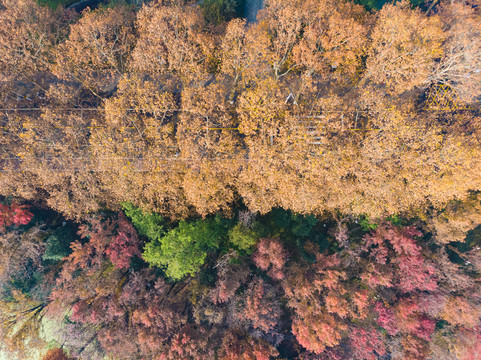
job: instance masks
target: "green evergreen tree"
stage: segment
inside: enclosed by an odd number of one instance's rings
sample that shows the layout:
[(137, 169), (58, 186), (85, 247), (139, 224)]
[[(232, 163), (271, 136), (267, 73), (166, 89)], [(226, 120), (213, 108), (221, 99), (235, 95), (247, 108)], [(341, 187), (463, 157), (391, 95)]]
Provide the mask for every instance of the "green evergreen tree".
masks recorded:
[(130, 220), (139, 234), (140, 235), (145, 237), (150, 240), (158, 240), (165, 234), (166, 230), (166, 222), (162, 216), (158, 214), (146, 212), (132, 205), (131, 203), (126, 202), (121, 204), (125, 214)]
[(169, 231), (162, 237), (146, 244), (143, 254), (144, 260), (154, 266), (163, 267), (167, 276), (175, 280), (179, 280), (188, 275), (193, 275), (198, 272), (206, 260), (208, 252), (214, 251), (220, 247), (220, 243), (227, 237), (228, 227), (228, 221), (218, 216), (215, 217), (191, 222), (180, 221), (178, 227)]

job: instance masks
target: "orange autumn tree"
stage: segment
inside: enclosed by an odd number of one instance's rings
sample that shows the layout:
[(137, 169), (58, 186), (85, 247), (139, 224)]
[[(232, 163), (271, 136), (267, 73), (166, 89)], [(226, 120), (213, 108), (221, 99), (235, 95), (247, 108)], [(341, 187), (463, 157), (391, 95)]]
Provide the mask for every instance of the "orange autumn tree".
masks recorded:
[(238, 190), (251, 210), (265, 212), (269, 211), (276, 204), (272, 201), (278, 202), (280, 197), (278, 193), (281, 188), (281, 182), (290, 182), (297, 175), (293, 172), (289, 173), (282, 155), (283, 146), (280, 141), (285, 132), (281, 130), (287, 128), (286, 117), (288, 107), (285, 100), (289, 90), (270, 76), (264, 80), (259, 80), (257, 84), (242, 93), (238, 100), (237, 112), (239, 119), (239, 132), (245, 136), (244, 141), (248, 149), (249, 158), (242, 170), (237, 186)]
[(5, 175), (8, 186), (24, 193), (30, 192), (32, 197), (36, 193), (43, 192), (45, 201), (53, 208), (72, 218), (79, 217), (85, 213), (98, 210), (101, 203), (109, 196), (97, 186), (98, 180), (97, 173), (91, 173), (92, 168), (89, 155), (89, 128), (99, 115), (97, 112), (92, 111), (84, 113), (76, 111), (67, 111), (45, 108), (41, 114), (33, 113), (22, 120), (22, 128), (19, 132), (21, 142), (17, 142), (17, 153), (22, 159), (20, 166), (22, 171), (18, 171), (11, 167)]
[(74, 80), (97, 96), (111, 93), (119, 76), (125, 71), (129, 55), (134, 43), (133, 27), (134, 15), (132, 10), (124, 6), (113, 7), (115, 8), (100, 9), (92, 11), (86, 10), (78, 22), (71, 25), (68, 39), (57, 47), (56, 60), (52, 67), (53, 73), (60, 78), (66, 80)]
[(342, 74), (354, 75), (361, 65), (361, 57), (365, 54), (367, 42), (367, 33), (368, 29), (366, 25), (367, 15), (363, 8), (350, 2), (322, 1), (307, 1), (302, 6), (304, 21), (302, 37), (298, 44), (293, 49), (294, 59), (308, 75), (316, 73), (326, 75), (333, 69)]
[(436, 63), (430, 78), (433, 82), (446, 84), (450, 86), (454, 89), (461, 100), (468, 102), (474, 101), (481, 93), (481, 46), (479, 42), (472, 40), (481, 37), (481, 13), (479, 9), (466, 4), (456, 3), (443, 3), (439, 13), (442, 20), (446, 38), (443, 45), (444, 55), (440, 62)]
[(366, 67), (366, 79), (383, 86), (390, 92), (399, 94), (427, 84), (434, 61), (443, 55), (442, 43), (445, 38), (441, 22), (438, 16), (425, 17), (419, 9), (413, 10), (408, 1), (402, 1), (395, 4), (387, 4), (379, 11), (375, 26), (372, 30), (370, 47)]
[(232, 89), (229, 98), (230, 102), (234, 100), (235, 92), (240, 81), (242, 80), (243, 76), (249, 69), (252, 65), (253, 59), (249, 57), (248, 44), (247, 37), (246, 39), (247, 27), (246, 20), (240, 19), (233, 19), (228, 23), (220, 46), (221, 72), (231, 77), (232, 79)]
[(349, 305), (345, 298), (346, 291), (341, 282), (346, 279), (346, 271), (336, 270), (341, 261), (335, 256), (326, 256), (318, 254), (316, 258), (316, 263), (307, 269), (296, 264), (290, 268), (290, 272), (283, 282), (283, 286), (289, 307), (294, 311), (292, 330), (298, 341), (304, 348), (317, 354), (321, 354), (326, 348), (338, 345), (343, 334), (348, 328), (344, 321), (349, 312)]
[(210, 37), (204, 31), (204, 20), (198, 7), (166, 6), (153, 3), (143, 7), (137, 15), (137, 24), (138, 38), (132, 57), (131, 70), (140, 72), (156, 74), (163, 73), (175, 74), (185, 81), (204, 78), (207, 65), (207, 59), (210, 54), (212, 46)]
[(61, 25), (60, 18), (52, 11), (48, 8), (40, 5), (36, 2), (31, 0), (11, 1), (13, 0), (2, 0), (0, 14), (0, 55), (1, 72), (3, 76), (33, 75), (37, 72), (47, 70), (52, 59), (54, 45), (60, 32), (58, 27)]
[(195, 207), (197, 212), (204, 215), (221, 210), (228, 211), (235, 198), (234, 189), (239, 171), (243, 165), (242, 159), (245, 153), (244, 145), (237, 130), (237, 123), (233, 106), (226, 98), (226, 80), (219, 76), (218, 80), (214, 83), (204, 87), (201, 92), (197, 86), (186, 86), (182, 92), (182, 110), (180, 114), (176, 133), (177, 143), (180, 153), (180, 158), (189, 165), (184, 178), (183, 186), (185, 195), (190, 203)]
[(280, 0), (271, 0), (266, 3), (266, 8), (260, 11), (258, 16), (259, 22), (252, 30), (249, 34), (249, 38), (261, 53), (261, 58), (258, 60), (263, 67), (262, 62), (266, 62), (269, 66), (274, 77), (277, 80), (291, 72), (297, 65), (292, 60), (292, 51), (301, 33), (303, 18), (301, 10), (301, 1), (296, 1), (288, 2)]
[(185, 213), (185, 205), (182, 196), (181, 183), (185, 164), (181, 161), (176, 161), (177, 148), (175, 139), (173, 114), (176, 106), (169, 82), (162, 78), (148, 80), (136, 75), (126, 75), (119, 81), (117, 94), (104, 102), (104, 118), (97, 121), (91, 135), (89, 150), (92, 155), (93, 163), (99, 174), (103, 184), (117, 204), (123, 201), (130, 201), (138, 205), (158, 211), (170, 211), (178, 214)]
[(478, 226), (481, 221), (481, 201), (478, 194), (472, 192), (464, 201), (456, 200), (449, 202), (445, 208), (436, 212), (429, 220), (429, 226), (436, 234), (436, 241), (445, 244), (452, 242), (458, 241), (460, 242), (464, 240), (469, 231), (473, 230)]
[(42, 358), (42, 360), (70, 360), (70, 359), (61, 348), (53, 348), (55, 349), (50, 349)]

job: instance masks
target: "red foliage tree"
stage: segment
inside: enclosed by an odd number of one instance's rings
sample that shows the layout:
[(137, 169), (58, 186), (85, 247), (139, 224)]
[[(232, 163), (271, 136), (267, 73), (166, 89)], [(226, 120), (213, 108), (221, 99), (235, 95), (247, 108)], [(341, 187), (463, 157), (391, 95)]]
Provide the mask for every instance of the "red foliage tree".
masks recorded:
[(426, 341), (429, 341), (432, 334), (435, 328), (435, 321), (423, 314), (418, 304), (420, 299), (414, 298), (402, 298), (404, 299), (399, 299), (395, 305), (395, 313), (397, 325), (402, 333), (408, 333)]
[[(125, 340), (135, 336), (128, 315), (132, 311), (119, 301), (122, 289), (129, 281), (131, 276), (125, 269), (129, 264), (132, 255), (138, 253), (138, 235), (122, 213), (117, 218), (107, 219), (100, 217), (91, 219), (90, 222), (80, 227), (79, 234), (88, 241), (84, 243), (77, 241), (70, 245), (73, 251), (66, 259), (61, 270), (55, 287), (50, 296), (51, 301), (48, 307), (48, 315), (53, 316), (63, 314), (71, 308), (71, 319), (82, 325), (90, 326), (94, 325), (100, 327), (95, 336), (107, 353), (115, 354), (116, 359), (130, 359), (137, 356), (138, 348), (137, 343)], [(125, 253), (117, 253), (123, 249), (119, 244), (127, 244)]]
[(134, 256), (140, 256), (141, 254), (138, 246), (139, 240), (137, 233), (131, 224), (127, 219), (123, 213), (119, 213), (117, 225), (117, 235), (109, 245), (106, 250), (106, 254), (110, 259), (111, 262), (118, 268), (128, 268), (130, 264), (130, 259)]
[(351, 314), (354, 318), (363, 319), (366, 317), (370, 309), (369, 310), (370, 301), (369, 297), (369, 293), (365, 288), (356, 292), (352, 292), (351, 300), (353, 305), (353, 311), (351, 311)]
[(278, 355), (277, 350), (263, 340), (254, 338), (238, 331), (228, 331), (226, 335), (223, 338), (221, 347), (219, 353), (219, 360), (267, 360)]
[(234, 296), (235, 293), (240, 286), (245, 283), (249, 274), (249, 271), (247, 267), (241, 265), (237, 265), (233, 264), (235, 265), (221, 266), (218, 271), (218, 277), (216, 285), (210, 292), (210, 297), (213, 303), (216, 304), (224, 303)]
[(134, 273), (123, 288), (118, 300), (125, 313), (131, 314), (129, 321), (132, 333), (132, 337), (139, 348), (141, 358), (192, 359), (207, 357), (212, 347), (207, 345), (208, 333), (203, 330), (187, 326), (188, 322), (187, 314), (189, 295), (188, 288), (183, 283), (173, 284), (168, 284), (161, 278), (157, 279), (150, 270), (145, 269), (138, 273)]
[(138, 341), (136, 341), (136, 331), (123, 319), (127, 316), (125, 312), (114, 321), (106, 322), (101, 325), (106, 326), (97, 333), (97, 338), (102, 350), (112, 358), (125, 360), (129, 360), (138, 357), (139, 351)]
[(365, 284), (369, 286), (370, 288), (375, 289), (379, 286), (392, 287), (393, 276), (392, 272), (387, 269), (383, 268), (377, 264), (373, 263), (369, 263), (366, 267), (361, 275), (361, 279), (363, 280)]
[[(169, 336), (177, 332), (185, 321), (183, 317), (175, 311), (175, 308), (169, 298), (165, 298), (170, 288), (162, 279), (158, 279), (149, 289), (146, 289), (146, 280), (144, 276), (137, 276), (134, 282), (125, 286), (123, 292), (120, 296), (119, 301), (127, 308), (132, 309), (131, 322), (137, 335), (137, 341), (141, 354), (146, 357), (162, 353), (165, 342)], [(184, 304), (179, 302), (179, 307)]]
[(310, 314), (311, 316), (303, 318), (296, 317), (293, 321), (292, 328), (292, 333), (295, 335), (297, 340), (304, 348), (317, 354), (321, 354), (328, 347), (332, 347), (338, 345), (341, 339), (342, 332), (347, 330), (347, 326), (340, 322), (333, 315), (322, 313), (321, 311)]
[(34, 216), (29, 210), (29, 205), (19, 205), (13, 202), (10, 206), (6, 205), (0, 204), (0, 230), (3, 230), (5, 227), (13, 225), (19, 226), (20, 225), (25, 225), (29, 223)]
[(435, 329), (435, 321), (424, 314), (418, 304), (419, 300), (415, 298), (404, 298), (402, 299), (398, 299), (392, 309), (386, 308), (382, 303), (378, 302), (375, 307), (378, 317), (377, 322), (382, 327), (391, 335), (395, 335), (400, 332), (406, 334), (411, 334), (422, 340), (429, 341)]
[(331, 349), (327, 349), (321, 354), (316, 354), (312, 352), (306, 351), (301, 352), (298, 357), (299, 360), (342, 360), (346, 359), (346, 356), (341, 349), (337, 348), (329, 348)]
[(82, 238), (89, 238), (88, 243), (82, 244), (78, 241), (72, 244), (73, 253), (70, 256), (71, 262), (84, 269), (101, 263), (106, 255), (115, 266), (120, 269), (128, 267), (132, 256), (140, 255), (140, 251), (138, 247), (139, 239), (135, 230), (123, 213), (119, 213), (117, 219), (92, 218), (88, 224), (81, 226), (79, 232)]
[(432, 319), (428, 318), (424, 316), (419, 316), (418, 321), (418, 323), (416, 327), (412, 332), (417, 337), (427, 341), (430, 341), (431, 337), (434, 332), (436, 324), (436, 321)]
[(267, 271), (268, 275), (274, 279), (279, 280), (284, 278), (284, 273), (283, 269), (288, 259), (288, 254), (279, 240), (280, 239), (261, 238), (258, 243), (256, 250), (253, 255), (253, 262), (261, 269)]

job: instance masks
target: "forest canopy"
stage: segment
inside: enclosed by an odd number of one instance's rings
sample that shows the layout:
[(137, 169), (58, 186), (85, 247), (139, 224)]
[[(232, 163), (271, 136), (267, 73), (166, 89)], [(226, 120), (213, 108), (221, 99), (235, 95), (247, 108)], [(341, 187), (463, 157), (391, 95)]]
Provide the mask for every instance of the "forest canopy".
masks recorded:
[[(6, 224), (0, 235), (0, 252), (3, 260), (0, 272), (0, 332), (2, 347), (14, 359), (224, 359), (421, 359), (475, 359), (480, 349), (481, 298), (479, 284), (481, 272), (480, 227), (481, 196), (473, 193), (467, 203), (456, 203), (428, 221), (395, 217), (384, 219), (304, 216), (278, 208), (262, 216), (239, 208), (232, 218), (214, 217), (172, 221), (124, 204), (125, 212), (100, 213), (79, 223), (64, 220), (54, 212), (5, 201), (0, 210)], [(473, 219), (475, 223), (458, 223), (459, 216)]]
[(9, 359), (202, 360), (385, 360), (476, 359), (481, 351), (481, 113), (481, 5), (478, 0), (372, 3), (341, 0), (266, 0), (255, 21), (242, 18), (244, 2), (231, 0), (96, 1), (66, 9), (61, 1), (0, 0), (0, 112), (2, 119), (0, 173), (0, 357), (8, 353)]
[(1, 135), (4, 152), (0, 174), (1, 194), (40, 202), (75, 220), (101, 209), (119, 210), (123, 202), (176, 219), (219, 212), (226, 214), (242, 202), (253, 212), (266, 213), (277, 206), (304, 214), (331, 212), (375, 217), (396, 214), (419, 215), (480, 189), (479, 99), (481, 95), (481, 44), (475, 40), (481, 33), (479, 8), (473, 3), (440, 3), (426, 13), (404, 1), (386, 5), (374, 13), (350, 2), (325, 0), (294, 1), (270, 0), (258, 15), (258, 22), (249, 24), (238, 18), (215, 25), (206, 21), (201, 8), (190, 3), (153, 1), (140, 6), (121, 4), (76, 13), (71, 10), (51, 10), (30, 0), (4, 1), (1, 11), (0, 60), (2, 65), (1, 98), (4, 129)]

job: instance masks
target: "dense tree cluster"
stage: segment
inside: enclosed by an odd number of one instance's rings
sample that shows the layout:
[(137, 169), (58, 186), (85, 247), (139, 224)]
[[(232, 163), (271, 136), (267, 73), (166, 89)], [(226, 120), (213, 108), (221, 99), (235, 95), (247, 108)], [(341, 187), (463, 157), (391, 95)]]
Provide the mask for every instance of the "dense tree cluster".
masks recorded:
[(0, 175), (0, 354), (8, 353), (13, 360), (35, 359), (196, 360), (368, 360), (477, 359), (481, 353), (481, 147), (479, 105), (481, 95), (481, 32), (481, 8), (478, 0), (436, 2), (425, 12), (403, 0), (371, 12), (353, 2), (329, 0), (267, 0), (254, 24), (235, 17), (234, 0), (205, 1), (201, 7), (193, 1), (167, 0), (120, 2), (78, 12), (59, 8), (55, 11), (30, 0), (0, 0), (0, 112), (2, 117)]
[[(9, 225), (0, 236), (21, 242), (23, 247), (2, 245), (2, 257), (9, 256), (9, 268), (3, 269), (0, 329), (2, 344), (21, 359), (40, 353), (43, 359), (223, 359), (346, 359), (475, 359), (481, 350), (481, 295), (479, 285), (481, 270), (481, 254), (478, 240), (464, 239), (466, 232), (454, 240), (445, 238), (442, 231), (437, 233), (428, 222), (412, 219), (409, 226), (397, 217), (370, 222), (365, 218), (344, 217), (333, 220), (298, 215), (284, 210), (276, 209), (264, 215), (247, 214), (240, 210), (232, 220), (219, 217), (174, 222), (124, 203), (125, 212), (100, 214), (83, 221), (78, 227), (78, 235), (62, 236), (71, 249), (65, 257), (53, 260), (43, 256), (52, 237), (61, 237), (58, 230), (76, 225), (51, 221), (40, 225), (37, 214), (30, 224)], [(255, 240), (249, 247), (239, 247), (231, 233), (240, 227)], [(472, 194), (471, 201), (479, 205), (480, 199)], [(206, 231), (213, 235), (207, 243)], [(15, 265), (23, 268), (22, 272), (15, 271)]]
[[(479, 117), (474, 109), (481, 95), (481, 78), (480, 13), (475, 3), (442, 2), (426, 15), (405, 1), (387, 5), (374, 13), (347, 1), (316, 0), (302, 1), (269, 0), (253, 25), (239, 18), (216, 25), (206, 20), (200, 7), (180, 1), (152, 1), (142, 6), (120, 5), (77, 12), (47, 9), (29, 0), (3, 2), (0, 11), (1, 105), (4, 130), (1, 135), (5, 157), (1, 160), (0, 192), (43, 202), (73, 219), (105, 207), (118, 210), (123, 201), (175, 218), (229, 211), (233, 205), (242, 200), (251, 211), (265, 213), (277, 206), (303, 213), (330, 211), (378, 216), (402, 212), (417, 214), (433, 206), (440, 209), (451, 199), (465, 199), (469, 190), (480, 190)], [(452, 96), (442, 112), (431, 111), (425, 98), (442, 87)]]

